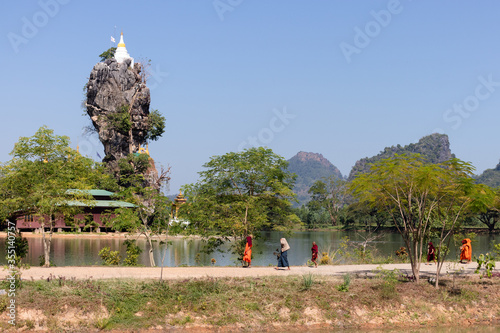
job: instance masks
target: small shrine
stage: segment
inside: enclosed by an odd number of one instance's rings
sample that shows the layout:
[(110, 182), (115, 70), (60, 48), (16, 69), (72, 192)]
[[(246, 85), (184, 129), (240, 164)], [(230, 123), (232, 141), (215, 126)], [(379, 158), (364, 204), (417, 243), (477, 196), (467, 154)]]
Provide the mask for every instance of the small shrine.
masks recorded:
[(131, 61), (130, 67), (134, 67), (134, 58), (130, 57), (130, 56), (126, 48), (123, 37), (123, 32), (121, 32), (120, 41), (118, 45), (117, 46), (114, 56), (118, 63), (123, 63), (126, 59), (130, 59)]
[(172, 203), (172, 207), (171, 218), (173, 219), (177, 219), (177, 214), (180, 207), (182, 205), (187, 202), (182, 193), (181, 190), (180, 190), (174, 201), (174, 203)]

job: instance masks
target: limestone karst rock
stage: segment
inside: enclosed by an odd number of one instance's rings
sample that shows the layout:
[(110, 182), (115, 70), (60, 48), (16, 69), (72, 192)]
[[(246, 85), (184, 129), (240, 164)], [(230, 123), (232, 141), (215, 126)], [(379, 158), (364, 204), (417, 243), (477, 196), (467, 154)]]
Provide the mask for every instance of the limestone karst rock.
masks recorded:
[[(148, 120), (150, 103), (150, 92), (141, 75), (142, 66), (139, 62), (130, 67), (131, 59), (126, 59), (123, 63), (119, 63), (113, 58), (96, 64), (92, 70), (87, 85), (87, 98), (86, 103), (87, 113), (91, 119), (93, 124), (104, 147), (105, 156), (103, 160), (114, 173), (118, 173), (118, 161), (130, 154), (138, 152), (140, 145), (145, 145), (149, 124)], [(155, 182), (158, 177), (158, 173), (154, 165), (154, 161), (150, 158), (150, 167), (145, 175), (145, 186), (155, 186)]]

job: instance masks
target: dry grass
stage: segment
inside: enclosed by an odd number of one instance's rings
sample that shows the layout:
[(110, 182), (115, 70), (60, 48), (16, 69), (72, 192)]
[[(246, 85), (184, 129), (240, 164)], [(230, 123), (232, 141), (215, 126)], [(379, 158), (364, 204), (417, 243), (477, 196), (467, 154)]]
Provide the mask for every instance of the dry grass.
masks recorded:
[[(474, 277), (461, 278), (457, 283), (457, 289), (451, 290), (451, 281), (444, 280), (448, 285), (437, 290), (425, 281), (420, 283), (404, 282), (388, 274), (379, 274), (378, 278), (352, 278), (347, 292), (338, 291), (338, 287), (343, 281), (341, 277), (314, 276), (312, 282), (301, 276), (278, 277), (206, 279), (192, 279), (159, 283), (155, 281), (121, 280), (70, 280), (58, 278), (50, 280), (26, 282), (17, 295), (18, 313), (18, 328), (44, 328), (57, 331), (83, 331), (87, 330), (168, 328), (179, 327), (208, 330), (216, 327), (230, 330), (259, 329), (272, 325), (300, 327), (390, 327), (484, 323), (500, 315), (500, 279), (480, 280)], [(9, 328), (7, 324), (1, 324), (3, 329)]]

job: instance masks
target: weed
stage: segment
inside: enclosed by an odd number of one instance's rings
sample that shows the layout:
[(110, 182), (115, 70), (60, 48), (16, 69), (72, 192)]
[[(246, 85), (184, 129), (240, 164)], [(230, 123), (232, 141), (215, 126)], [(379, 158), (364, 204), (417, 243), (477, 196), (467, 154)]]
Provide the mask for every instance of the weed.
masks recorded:
[(303, 291), (311, 289), (311, 288), (314, 283), (314, 279), (312, 274), (310, 273), (306, 275), (303, 275), (302, 278), (302, 286), (301, 290)]
[(344, 282), (338, 286), (337, 285), (337, 290), (343, 292), (347, 292), (349, 291), (349, 287), (351, 282), (351, 278), (350, 274), (346, 274), (344, 275), (343, 276)]
[(489, 253), (485, 253), (487, 254), (480, 254), (480, 256), (476, 258), (475, 256), (475, 259), (478, 265), (477, 269), (475, 271), (476, 275), (482, 273), (481, 278), (485, 276), (491, 279), (493, 270), (495, 267), (495, 257)]
[(119, 265), (121, 258), (118, 251), (111, 251), (109, 247), (105, 247), (100, 250), (98, 254), (105, 265)]
[(399, 270), (395, 269), (391, 271), (392, 270), (388, 270), (378, 267), (376, 273), (377, 278), (382, 280), (378, 287), (380, 290), (382, 298), (387, 299), (391, 299), (397, 296), (396, 284), (399, 282), (398, 277), (400, 275)]

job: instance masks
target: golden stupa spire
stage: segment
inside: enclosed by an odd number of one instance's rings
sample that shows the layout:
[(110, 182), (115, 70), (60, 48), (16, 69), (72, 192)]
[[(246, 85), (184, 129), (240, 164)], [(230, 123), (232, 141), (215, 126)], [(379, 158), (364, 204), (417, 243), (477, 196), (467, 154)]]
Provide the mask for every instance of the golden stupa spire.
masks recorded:
[(123, 39), (123, 31), (121, 31), (120, 41), (118, 45), (116, 46), (119, 47), (126, 47)]

